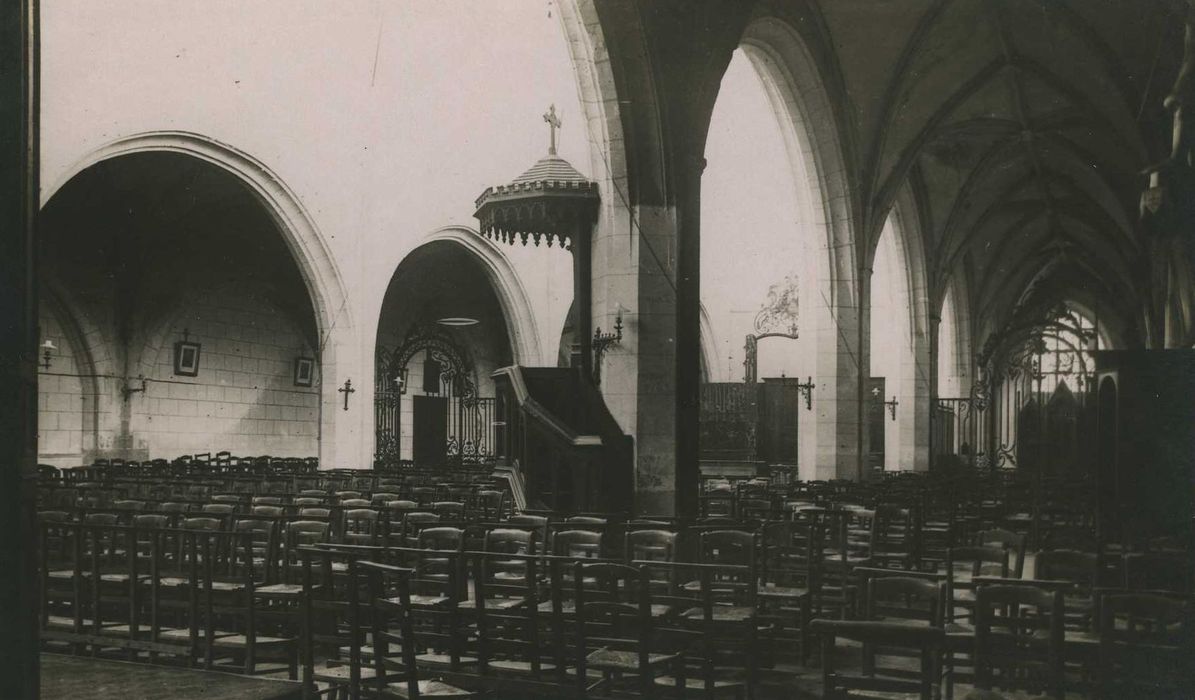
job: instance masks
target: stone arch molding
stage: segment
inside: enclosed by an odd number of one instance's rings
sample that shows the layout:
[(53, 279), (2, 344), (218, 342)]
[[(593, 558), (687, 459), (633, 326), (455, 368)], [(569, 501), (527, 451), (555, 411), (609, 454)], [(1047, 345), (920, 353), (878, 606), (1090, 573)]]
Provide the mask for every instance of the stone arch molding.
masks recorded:
[(544, 364), (538, 326), (530, 300), (522, 281), (513, 265), (497, 244), (481, 235), (474, 229), (463, 226), (447, 226), (435, 230), (416, 246), (411, 252), (436, 241), (449, 241), (461, 247), (481, 264), (504, 313), (514, 362), (526, 366), (539, 366)]
[(41, 191), (42, 208), (69, 181), (83, 171), (101, 162), (122, 156), (150, 152), (166, 152), (187, 155), (219, 167), (239, 180), (255, 195), (271, 216), (300, 270), (315, 308), (321, 345), (326, 345), (328, 337), (335, 327), (344, 330), (354, 327), (347, 293), (333, 255), (319, 229), (295, 193), (265, 164), (235, 147), (197, 133), (181, 131), (154, 131), (127, 136), (100, 146), (75, 163), (50, 187)]

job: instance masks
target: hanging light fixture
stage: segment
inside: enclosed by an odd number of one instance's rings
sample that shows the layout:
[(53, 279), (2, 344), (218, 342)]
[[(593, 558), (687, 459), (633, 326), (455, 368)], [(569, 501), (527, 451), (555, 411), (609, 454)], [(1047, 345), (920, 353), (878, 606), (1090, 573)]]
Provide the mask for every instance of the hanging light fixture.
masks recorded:
[(475, 325), (479, 323), (478, 319), (467, 317), (444, 317), (446, 318), (441, 318), (436, 321), (438, 324), (451, 327), (465, 327)]

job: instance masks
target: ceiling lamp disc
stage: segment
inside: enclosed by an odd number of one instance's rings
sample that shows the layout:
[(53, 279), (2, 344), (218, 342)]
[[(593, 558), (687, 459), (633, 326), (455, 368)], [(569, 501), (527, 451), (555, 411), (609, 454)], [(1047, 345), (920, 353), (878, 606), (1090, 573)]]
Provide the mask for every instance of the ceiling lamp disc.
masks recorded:
[(476, 325), (479, 321), (477, 319), (466, 317), (445, 317), (437, 320), (437, 323), (442, 325), (456, 327), (460, 327)]

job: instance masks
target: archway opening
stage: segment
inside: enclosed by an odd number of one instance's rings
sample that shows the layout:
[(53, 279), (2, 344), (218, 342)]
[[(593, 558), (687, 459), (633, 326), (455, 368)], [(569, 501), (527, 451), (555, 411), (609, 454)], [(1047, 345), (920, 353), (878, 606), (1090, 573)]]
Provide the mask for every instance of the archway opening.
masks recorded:
[(427, 466), (482, 462), (497, 455), (500, 448), (495, 438), (493, 370), (512, 364), (513, 357), (508, 318), (491, 280), (477, 255), (455, 241), (435, 240), (416, 248), (398, 265), (388, 287), (381, 307), (375, 352), (375, 464), (389, 465), (408, 460)]
[[(270, 211), (239, 177), (209, 162), (179, 153), (150, 151), (112, 157), (89, 166), (70, 179), (50, 199), (43, 210), (44, 270), (52, 285), (70, 290), (69, 299), (59, 297), (59, 312), (43, 310), (43, 335), (55, 332), (46, 314), (77, 330), (67, 344), (75, 361), (47, 368), (39, 390), (47, 410), (66, 406), (60, 391), (69, 379), (50, 380), (56, 368), (93, 387), (94, 399), (80, 398), (83, 425), (94, 425), (95, 439), (67, 458), (80, 464), (102, 458), (140, 461), (227, 452), (238, 457), (302, 458), (318, 455), (320, 435), (320, 349), (318, 324), (306, 281)], [(65, 423), (62, 415), (50, 417), (42, 444), (52, 450), (58, 438), (48, 431)]]
[(881, 232), (874, 257), (870, 293), (870, 363), (871, 373), (866, 390), (869, 431), (868, 467), (874, 471), (913, 470), (915, 458), (915, 414), (917, 406), (914, 337), (916, 332), (910, 288), (910, 277), (907, 256), (900, 240), (891, 214)]
[(736, 50), (724, 75), (710, 122), (705, 154), (707, 164), (702, 181), (701, 297), (703, 308), (705, 381), (702, 388), (700, 448), (704, 471), (714, 473), (750, 472), (758, 464), (796, 468), (800, 462), (799, 425), (804, 404), (799, 386), (813, 371), (813, 345), (807, 341), (799, 311), (816, 272), (801, 265), (813, 246), (809, 236), (802, 235), (800, 204), (782, 125), (761, 74), (742, 49)]

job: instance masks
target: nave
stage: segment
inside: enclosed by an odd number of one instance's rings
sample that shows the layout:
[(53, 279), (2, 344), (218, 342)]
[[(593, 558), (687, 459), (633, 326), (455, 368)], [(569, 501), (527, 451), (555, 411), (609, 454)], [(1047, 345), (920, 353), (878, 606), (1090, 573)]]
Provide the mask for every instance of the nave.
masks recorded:
[(23, 0), (0, 5), (0, 298), (0, 532), (1, 698), (102, 696), (129, 681), (128, 697), (448, 696), (829, 697), (1189, 697), (1195, 541), (1195, 180), (1195, 3), (1187, 0), (394, 0), (388, 3)]
[[(316, 470), (313, 465), (229, 458), (201, 462), (189, 457), (166, 465), (104, 465), (61, 471), (44, 467), (39, 484), (41, 631), (45, 651), (299, 680), (307, 697), (841, 697), (844, 692), (881, 691), (883, 697), (1189, 697), (1192, 679), (1190, 541), (1178, 535), (1101, 546), (1090, 484), (1059, 479), (1027, 481), (1009, 473), (901, 474), (870, 483), (709, 478), (702, 486), (701, 517), (689, 524), (667, 516), (518, 509), (511, 484), (486, 465), (423, 469), (409, 462), (392, 471)], [(999, 695), (974, 694), (975, 688), (998, 688)]]

